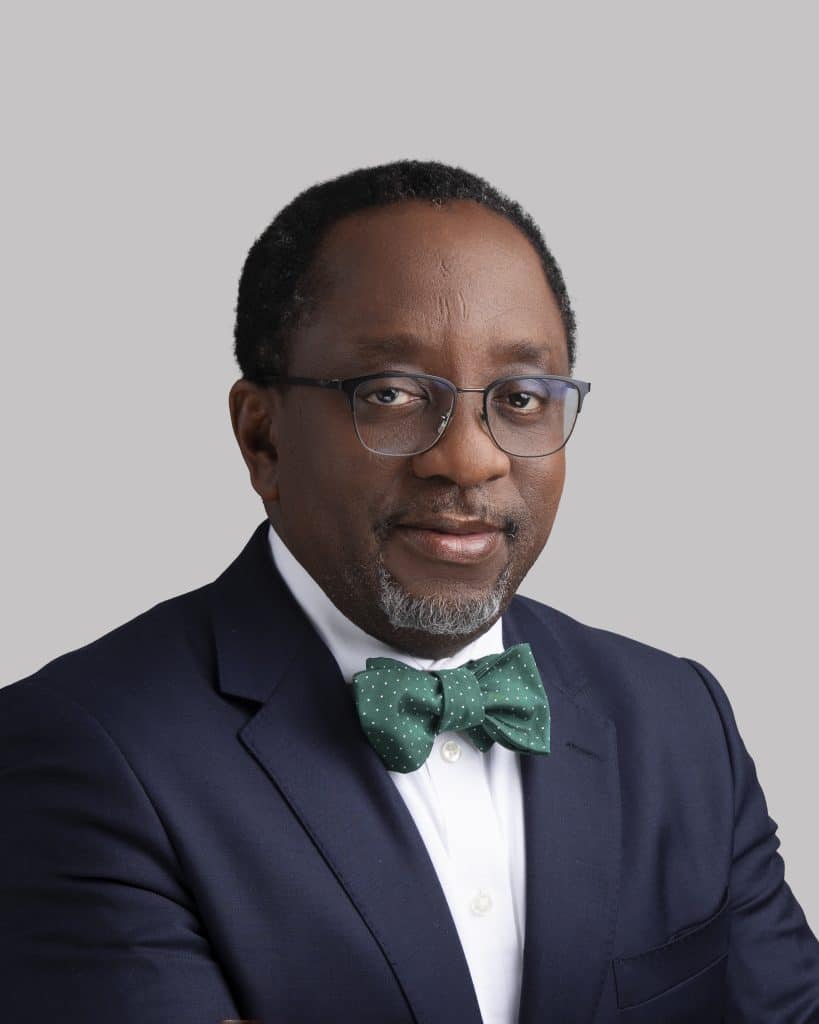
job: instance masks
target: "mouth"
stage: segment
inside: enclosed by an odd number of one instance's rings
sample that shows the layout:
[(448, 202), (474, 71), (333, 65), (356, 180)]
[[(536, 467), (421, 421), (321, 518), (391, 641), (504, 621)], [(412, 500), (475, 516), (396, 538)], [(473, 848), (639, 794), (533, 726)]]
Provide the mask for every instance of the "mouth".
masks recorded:
[(396, 536), (416, 553), (432, 560), (463, 564), (475, 564), (489, 559), (496, 554), (509, 531), (499, 524), (476, 519), (461, 519), (450, 517), (438, 517), (410, 522), (396, 523), (393, 528)]

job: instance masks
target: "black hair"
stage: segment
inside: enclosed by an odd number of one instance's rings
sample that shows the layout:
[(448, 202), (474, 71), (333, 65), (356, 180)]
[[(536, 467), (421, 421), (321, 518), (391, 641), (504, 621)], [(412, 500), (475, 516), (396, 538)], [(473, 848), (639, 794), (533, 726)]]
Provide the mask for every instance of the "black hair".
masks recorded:
[(570, 369), (574, 364), (576, 323), (560, 269), (534, 220), (515, 202), (481, 178), (463, 169), (433, 161), (403, 160), (377, 166), (358, 169), (304, 190), (283, 208), (250, 248), (241, 274), (236, 312), (234, 353), (244, 378), (259, 381), (264, 375), (286, 372), (286, 350), (289, 336), (318, 300), (319, 286), (314, 273), (314, 257), (327, 230), (343, 217), (366, 209), (414, 199), (430, 201), (435, 206), (462, 199), (475, 201), (502, 215), (521, 230), (535, 248), (560, 311), (567, 342)]

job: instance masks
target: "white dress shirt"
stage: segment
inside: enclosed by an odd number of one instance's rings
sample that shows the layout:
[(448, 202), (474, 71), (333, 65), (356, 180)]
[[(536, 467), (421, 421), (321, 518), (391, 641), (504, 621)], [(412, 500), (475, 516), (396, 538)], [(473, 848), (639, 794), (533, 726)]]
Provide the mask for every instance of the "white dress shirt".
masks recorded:
[[(480, 753), (463, 733), (448, 731), (437, 734), (429, 758), (418, 770), (408, 773), (389, 772), (416, 825), (438, 877), (460, 939), (485, 1024), (513, 1024), (518, 1019), (524, 939), (525, 885), (524, 818), (518, 754), (496, 743), (485, 753)], [(294, 597), (334, 657), (347, 684), (356, 672), (364, 670), (368, 657), (390, 657), (422, 670), (446, 669), (503, 650), (501, 620), (451, 658), (420, 659), (391, 648), (359, 628), (339, 611), (271, 527), (268, 536), (275, 565)]]

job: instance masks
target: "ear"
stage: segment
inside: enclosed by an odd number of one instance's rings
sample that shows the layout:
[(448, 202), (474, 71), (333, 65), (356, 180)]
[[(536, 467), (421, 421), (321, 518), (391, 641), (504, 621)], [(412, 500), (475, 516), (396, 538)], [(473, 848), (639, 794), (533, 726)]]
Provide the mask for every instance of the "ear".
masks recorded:
[(233, 384), (229, 394), (230, 415), (234, 433), (249, 471), (252, 486), (266, 504), (278, 501), (278, 431), (281, 397), (277, 389), (265, 388), (242, 378)]

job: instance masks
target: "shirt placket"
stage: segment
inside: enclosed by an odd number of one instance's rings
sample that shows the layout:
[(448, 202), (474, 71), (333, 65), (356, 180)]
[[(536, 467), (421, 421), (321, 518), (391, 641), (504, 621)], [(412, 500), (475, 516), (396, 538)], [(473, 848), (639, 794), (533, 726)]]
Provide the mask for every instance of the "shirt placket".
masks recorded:
[(516, 1007), (509, 1004), (517, 995), (514, 986), (493, 984), (493, 979), (515, 977), (521, 959), (506, 838), (502, 833), (489, 786), (484, 754), (478, 751), (462, 733), (442, 732), (436, 736), (431, 753), (426, 763), (440, 806), (440, 815), (446, 826), (445, 838), (450, 870), (446, 897), (465, 953), (485, 1022), (509, 1021), (515, 1018)]

